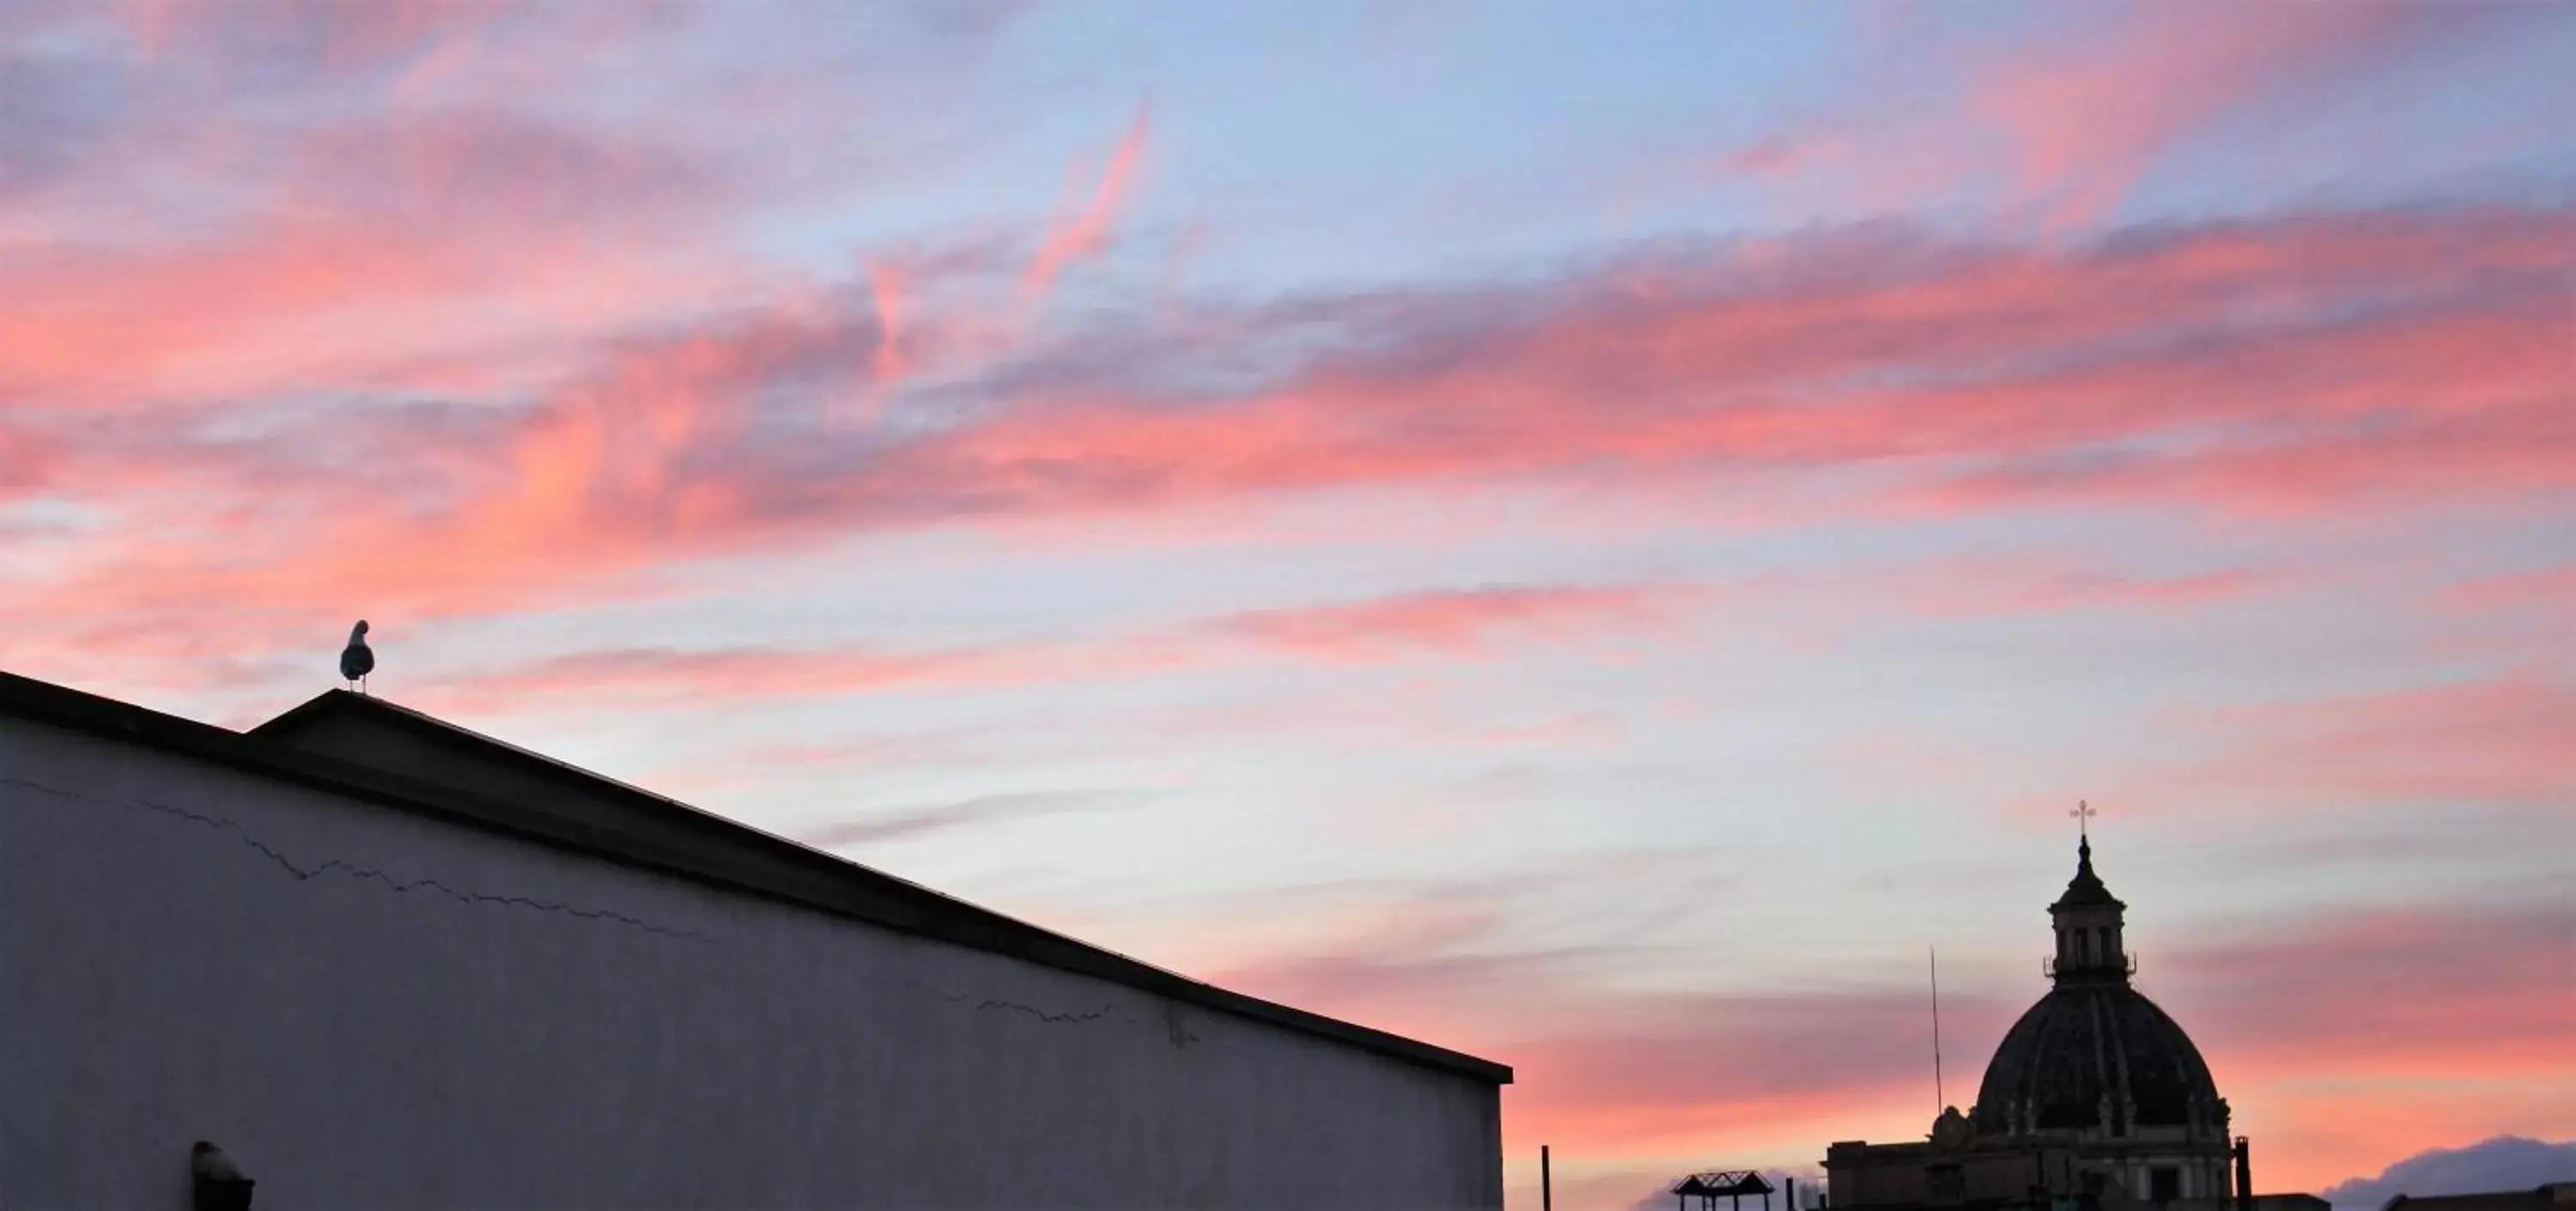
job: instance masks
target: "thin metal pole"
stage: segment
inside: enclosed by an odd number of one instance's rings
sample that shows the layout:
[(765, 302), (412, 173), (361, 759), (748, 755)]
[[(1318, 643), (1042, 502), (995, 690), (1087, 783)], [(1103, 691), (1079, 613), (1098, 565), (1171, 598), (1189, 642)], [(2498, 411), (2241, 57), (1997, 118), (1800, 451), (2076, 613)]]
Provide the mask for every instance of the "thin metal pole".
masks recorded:
[(1930, 948), (1933, 1038), (1933, 1057), (1935, 1061), (1936, 1083), (1936, 1117), (1945, 1112), (1948, 1106), (1942, 1080), (1938, 1011), (1937, 948)]
[(1541, 1150), (1542, 1182), (1542, 1211), (1552, 1211), (1552, 1183), (1549, 1146), (1543, 1145)]

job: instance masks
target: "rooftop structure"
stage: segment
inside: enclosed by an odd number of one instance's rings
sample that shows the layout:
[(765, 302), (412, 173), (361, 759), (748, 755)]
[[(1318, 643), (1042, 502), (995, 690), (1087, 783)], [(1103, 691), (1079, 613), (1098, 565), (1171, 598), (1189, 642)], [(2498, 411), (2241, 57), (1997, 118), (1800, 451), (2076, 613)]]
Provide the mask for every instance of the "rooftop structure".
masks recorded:
[(1015, 1205), (1036, 1188), (1060, 1206), (1500, 1208), (1500, 1063), (1196, 981), (377, 698), (333, 690), (244, 733), (0, 673), (0, 1022), (21, 1045), (0, 1051), (0, 1205), (170, 1206), (211, 1154), (237, 1171), (194, 1177), (200, 1191), (282, 1205), (767, 1208)]

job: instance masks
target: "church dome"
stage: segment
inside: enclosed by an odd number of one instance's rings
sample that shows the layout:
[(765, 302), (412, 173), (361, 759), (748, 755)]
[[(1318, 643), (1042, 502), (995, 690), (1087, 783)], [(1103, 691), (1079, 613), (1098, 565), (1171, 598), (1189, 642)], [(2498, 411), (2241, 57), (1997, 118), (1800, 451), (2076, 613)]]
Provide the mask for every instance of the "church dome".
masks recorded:
[(2218, 1095), (2207, 1065), (2184, 1030), (2150, 1000), (2125, 984), (2061, 984), (2028, 1010), (2009, 1031), (1988, 1066), (1978, 1091), (1975, 1118), (1982, 1134), (2011, 1135), (2057, 1131), (2097, 1131), (2126, 1136), (2141, 1127), (2181, 1127), (2224, 1132)]
[(2059, 1132), (2129, 1136), (2143, 1129), (2180, 1129), (2190, 1136), (2225, 1136), (2227, 1112), (2204, 1060), (2183, 1028), (2129, 983), (2136, 965), (2123, 940), (2125, 907), (2094, 872), (2088, 838), (2079, 847), (2079, 866), (2064, 895), (2050, 907), (2058, 948), (2048, 967), (2056, 986), (2013, 1025), (1984, 1072), (1972, 1118), (1980, 1135), (2006, 1137)]

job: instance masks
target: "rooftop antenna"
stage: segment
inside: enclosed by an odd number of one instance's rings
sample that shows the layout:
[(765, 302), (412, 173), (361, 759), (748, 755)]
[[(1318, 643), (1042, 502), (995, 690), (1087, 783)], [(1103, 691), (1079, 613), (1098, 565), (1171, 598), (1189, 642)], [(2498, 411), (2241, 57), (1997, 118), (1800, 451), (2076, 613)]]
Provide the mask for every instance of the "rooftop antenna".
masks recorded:
[(1943, 1084), (1940, 1051), (1940, 1039), (1938, 1013), (1937, 947), (1928, 947), (1930, 954), (1930, 968), (1932, 999), (1933, 1053), (1936, 1081), (1936, 1119), (1948, 1110)]

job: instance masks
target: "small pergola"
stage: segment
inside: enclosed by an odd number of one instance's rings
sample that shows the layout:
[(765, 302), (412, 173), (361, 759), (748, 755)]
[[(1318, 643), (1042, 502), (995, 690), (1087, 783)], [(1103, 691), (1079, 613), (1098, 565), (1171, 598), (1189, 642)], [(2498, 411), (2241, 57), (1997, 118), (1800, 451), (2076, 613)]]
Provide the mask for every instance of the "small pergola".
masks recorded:
[(1769, 1211), (1772, 1187), (1757, 1171), (1719, 1171), (1690, 1175), (1674, 1188), (1678, 1207), (1688, 1211), (1690, 1197), (1699, 1196), (1701, 1211), (1709, 1211), (1717, 1206), (1717, 1199), (1727, 1198), (1730, 1211), (1740, 1211), (1742, 1196), (1754, 1194), (1761, 1194), (1763, 1211)]

